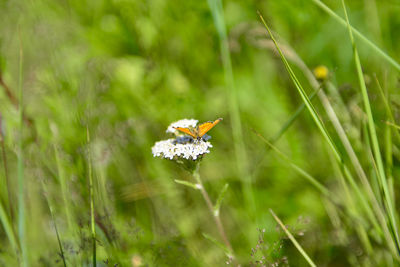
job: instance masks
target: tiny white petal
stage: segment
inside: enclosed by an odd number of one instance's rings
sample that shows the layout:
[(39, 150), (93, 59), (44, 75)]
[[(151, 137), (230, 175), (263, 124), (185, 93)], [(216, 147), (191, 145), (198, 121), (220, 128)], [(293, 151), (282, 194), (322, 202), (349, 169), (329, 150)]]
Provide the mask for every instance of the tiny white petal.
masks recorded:
[(175, 139), (170, 139), (164, 140), (154, 143), (156, 144), (152, 147), (152, 152), (154, 157), (158, 157), (167, 158), (172, 160), (175, 156), (180, 157), (185, 159), (189, 159), (196, 160), (199, 156), (210, 152), (209, 150), (212, 146), (210, 142), (206, 142), (202, 140), (191, 143), (180, 144), (175, 142), (174, 143)]

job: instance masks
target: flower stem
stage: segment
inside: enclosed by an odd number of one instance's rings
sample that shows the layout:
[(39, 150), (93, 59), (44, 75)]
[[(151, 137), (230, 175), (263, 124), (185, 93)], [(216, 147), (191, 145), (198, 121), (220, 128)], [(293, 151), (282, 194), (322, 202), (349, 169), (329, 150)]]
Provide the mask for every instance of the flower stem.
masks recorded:
[(91, 145), (90, 141), (89, 126), (87, 126), (87, 131), (88, 155), (88, 172), (89, 180), (90, 200), (90, 204), (91, 224), (92, 244), (92, 262), (93, 266), (97, 266), (96, 263), (96, 234), (95, 225), (94, 204), (94, 194), (93, 181), (92, 166), (92, 162), (90, 146)]
[(219, 214), (215, 213), (214, 210), (214, 206), (208, 194), (203, 185), (202, 181), (200, 177), (199, 169), (200, 165), (198, 162), (195, 169), (193, 172), (193, 176), (198, 184), (198, 188), (200, 191), (205, 201), (217, 227), (219, 233), (226, 247), (227, 247), (231, 254), (233, 254), (233, 250), (225, 232), (224, 227), (221, 221)]

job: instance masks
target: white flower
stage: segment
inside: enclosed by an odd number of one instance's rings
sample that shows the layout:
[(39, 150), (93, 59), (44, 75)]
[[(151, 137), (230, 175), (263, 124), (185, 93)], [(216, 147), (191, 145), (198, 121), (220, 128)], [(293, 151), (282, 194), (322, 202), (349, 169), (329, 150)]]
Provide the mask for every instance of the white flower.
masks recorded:
[(152, 152), (154, 157), (160, 157), (167, 158), (171, 160), (175, 158), (175, 157), (193, 160), (195, 160), (202, 155), (210, 152), (209, 150), (212, 146), (210, 142), (206, 142), (202, 140), (184, 143), (177, 143), (177, 139), (170, 139), (164, 140), (154, 143), (156, 144), (152, 147)]
[(172, 123), (167, 127), (169, 128), (165, 131), (168, 133), (175, 133), (177, 130), (173, 127), (183, 127), (181, 128), (195, 127), (198, 122), (198, 120), (192, 119), (183, 119)]
[(175, 134), (176, 138), (172, 138), (167, 140), (163, 140), (155, 143), (155, 144), (152, 148), (152, 153), (154, 157), (159, 157), (166, 158), (171, 160), (180, 158), (195, 161), (202, 155), (210, 153), (209, 148), (213, 147), (208, 141), (211, 137), (205, 134), (200, 139), (196, 139), (191, 136), (187, 135), (180, 135), (179, 132), (174, 128), (179, 127), (185, 128), (196, 127), (198, 120), (192, 119), (183, 119), (178, 121), (171, 123), (166, 131), (167, 133), (171, 133)]

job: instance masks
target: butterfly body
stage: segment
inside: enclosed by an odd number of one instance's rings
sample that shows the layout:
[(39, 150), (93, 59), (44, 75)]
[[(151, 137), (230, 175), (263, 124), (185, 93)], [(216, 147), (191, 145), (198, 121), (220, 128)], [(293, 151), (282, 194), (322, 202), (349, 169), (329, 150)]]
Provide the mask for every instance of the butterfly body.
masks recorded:
[(203, 136), (217, 124), (223, 119), (221, 118), (219, 118), (218, 120), (205, 122), (195, 127), (185, 127), (187, 128), (179, 127), (173, 127), (176, 129), (184, 133), (189, 135), (195, 139), (196, 140), (201, 140)]

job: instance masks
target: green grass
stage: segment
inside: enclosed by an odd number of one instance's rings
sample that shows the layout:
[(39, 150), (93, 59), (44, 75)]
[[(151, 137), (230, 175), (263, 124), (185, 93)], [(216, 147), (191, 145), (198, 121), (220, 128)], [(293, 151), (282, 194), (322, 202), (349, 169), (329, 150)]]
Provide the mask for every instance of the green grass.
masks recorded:
[(22, 140), (24, 125), (24, 113), (23, 84), (23, 50), (20, 30), (18, 28), (19, 42), (20, 40), (19, 53), (19, 64), (18, 87), (18, 98), (19, 104), (18, 109), (19, 127), (18, 132), (19, 136), (17, 158), (18, 156), (17, 166), (18, 188), (18, 227), (19, 241), (21, 248), (21, 256), (20, 261), (22, 266), (29, 266), (28, 251), (28, 247), (27, 243), (26, 238), (25, 197), (25, 186), (24, 163), (24, 155), (23, 138)]
[[(0, 114), (1, 121), (0, 208), (0, 266), (264, 266), (395, 266), (399, 265), (398, 206), (400, 163), (400, 100), (398, 92), (399, 65), (397, 57), (400, 53), (398, 31), (400, 5), (393, 1), (244, 1), (118, 1), (27, 1), (0, 2)], [(209, 132), (212, 149), (198, 162), (168, 160), (153, 156), (151, 148), (157, 141), (173, 137), (166, 130), (170, 123), (184, 118), (210, 121), (220, 117), (224, 119)], [(312, 70), (321, 64), (330, 70), (327, 76), (318, 81)]]
[(309, 264), (311, 266), (315, 267), (316, 265), (307, 254), (303, 249), (299, 243), (298, 243), (294, 237), (287, 228), (282, 222), (270, 208), (270, 212), (279, 225), (284, 231), (288, 237), (293, 243), (300, 253), (306, 260)]
[(87, 143), (88, 149), (87, 154), (88, 176), (89, 184), (90, 206), (90, 223), (91, 227), (92, 249), (92, 266), (97, 266), (96, 261), (97, 263), (96, 250), (96, 232), (95, 217), (94, 196), (94, 185), (93, 181), (92, 164), (92, 159), (90, 145), (91, 147), (90, 136), (89, 128), (88, 125), (86, 129)]
[(353, 49), (354, 58), (357, 71), (357, 74), (364, 104), (365, 112), (367, 113), (368, 121), (368, 127), (371, 140), (372, 144), (373, 151), (376, 163), (377, 163), (378, 175), (377, 175), (379, 183), (383, 190), (383, 194), (382, 199), (384, 199), (385, 206), (386, 206), (392, 233), (395, 241), (398, 252), (400, 252), (399, 242), (399, 238), (397, 230), (397, 224), (395, 216), (395, 212), (393, 204), (393, 196), (390, 195), (388, 183), (381, 154), (376, 130), (371, 107), (365, 82), (361, 67), (360, 59), (358, 53), (354, 40), (351, 27), (349, 21), (344, 0), (342, 0), (343, 7), (345, 12), (346, 20)]

